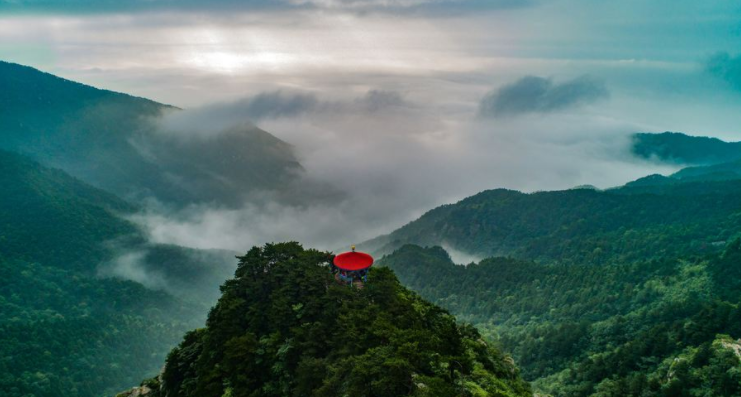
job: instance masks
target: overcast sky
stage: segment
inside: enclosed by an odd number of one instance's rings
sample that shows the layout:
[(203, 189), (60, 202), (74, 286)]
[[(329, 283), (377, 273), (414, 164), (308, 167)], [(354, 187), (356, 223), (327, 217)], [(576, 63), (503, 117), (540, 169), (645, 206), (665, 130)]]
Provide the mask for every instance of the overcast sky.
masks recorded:
[[(651, 172), (672, 172), (671, 168), (639, 162), (626, 156), (627, 134), (636, 131), (679, 131), (741, 141), (741, 4), (732, 1), (660, 0), (257, 0), (143, 0), (139, 1), (51, 0), (0, 0), (0, 59), (29, 65), (76, 81), (149, 98), (188, 109), (195, 115), (219, 114), (222, 121), (248, 119), (294, 145), (310, 177), (331, 183), (350, 195), (342, 207), (255, 209), (247, 204), (240, 215), (212, 208), (194, 211), (180, 218), (149, 218), (148, 225), (159, 240), (196, 246), (236, 248), (266, 240), (292, 238), (329, 248), (348, 239), (361, 240), (397, 227), (432, 207), (490, 188), (505, 187), (529, 191), (564, 188), (587, 183), (605, 187), (617, 185)], [(225, 243), (206, 241), (194, 229), (207, 227)], [(297, 224), (310, 222), (318, 228), (297, 231)], [(255, 213), (265, 218), (263, 228)]]

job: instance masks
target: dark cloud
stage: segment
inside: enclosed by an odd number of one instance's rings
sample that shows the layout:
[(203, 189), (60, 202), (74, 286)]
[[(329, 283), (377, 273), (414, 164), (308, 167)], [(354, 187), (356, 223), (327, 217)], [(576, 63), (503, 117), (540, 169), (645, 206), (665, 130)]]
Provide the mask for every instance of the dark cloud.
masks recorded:
[(366, 95), (361, 98), (356, 99), (356, 103), (370, 112), (375, 112), (386, 109), (403, 107), (408, 105), (405, 101), (400, 93), (394, 91), (378, 90), (371, 90)]
[(527, 76), (515, 82), (504, 86), (487, 94), (480, 103), (479, 114), (483, 117), (493, 117), (510, 116), (527, 113), (545, 113), (557, 111), (593, 102), (608, 96), (608, 92), (604, 84), (588, 76), (584, 76), (560, 83), (554, 83), (552, 79), (534, 76)]
[(707, 72), (714, 76), (723, 80), (730, 84), (734, 89), (741, 90), (741, 55), (733, 56), (726, 52), (719, 52), (708, 59), (705, 66)]
[(170, 113), (159, 121), (159, 127), (163, 132), (176, 134), (182, 137), (200, 136), (211, 137), (237, 127), (250, 126), (271, 120), (294, 118), (310, 114), (341, 114), (352, 115), (385, 112), (398, 113), (414, 108), (413, 104), (406, 101), (401, 94), (395, 91), (373, 89), (364, 95), (351, 100), (320, 100), (314, 93), (276, 91), (265, 92), (229, 103), (221, 103)]
[(306, 94), (296, 93), (286, 94), (280, 91), (263, 93), (244, 101), (237, 102), (236, 106), (239, 108), (243, 107), (244, 114), (251, 119), (256, 120), (267, 118), (290, 117), (294, 117), (315, 109), (319, 105), (319, 101), (314, 94)]
[(161, 122), (163, 131), (175, 131), (181, 133), (191, 132), (202, 135), (210, 135), (221, 132), (227, 129), (267, 119), (274, 119), (284, 117), (295, 117), (315, 110), (322, 104), (314, 94), (294, 93), (286, 93), (282, 91), (259, 93), (255, 96), (243, 99), (230, 103), (221, 103), (173, 113), (164, 118)]

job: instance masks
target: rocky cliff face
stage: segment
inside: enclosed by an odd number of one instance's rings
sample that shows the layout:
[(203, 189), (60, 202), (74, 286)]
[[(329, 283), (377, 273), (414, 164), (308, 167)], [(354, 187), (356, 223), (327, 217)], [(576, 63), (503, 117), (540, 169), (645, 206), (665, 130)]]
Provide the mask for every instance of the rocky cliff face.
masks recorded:
[(118, 394), (114, 397), (159, 397), (163, 396), (162, 392), (162, 387), (159, 375), (158, 377), (146, 380), (139, 386)]
[(151, 389), (149, 386), (143, 386), (132, 388), (131, 390), (121, 393), (117, 394), (116, 397), (144, 397), (142, 396), (153, 397), (159, 395), (159, 390)]

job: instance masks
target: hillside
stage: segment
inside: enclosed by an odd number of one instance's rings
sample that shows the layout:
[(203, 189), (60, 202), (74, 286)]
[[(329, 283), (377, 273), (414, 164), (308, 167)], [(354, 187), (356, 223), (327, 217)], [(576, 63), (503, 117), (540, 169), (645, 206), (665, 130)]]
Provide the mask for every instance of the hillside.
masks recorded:
[(392, 252), (407, 243), (428, 246), (438, 245), (447, 246), (471, 255), (486, 256), (509, 256), (546, 262), (553, 261), (565, 263), (612, 263), (672, 255), (711, 252), (741, 233), (741, 228), (737, 220), (741, 210), (741, 180), (718, 182), (702, 182), (664, 185), (632, 186), (606, 191), (586, 189), (532, 193), (528, 194), (502, 189), (485, 191), (454, 204), (441, 206), (428, 212), (418, 219), (388, 235), (377, 238), (361, 245), (364, 249), (383, 254)]
[[(472, 323), (504, 351), (511, 352), (537, 393), (556, 397), (653, 396), (741, 396), (739, 379), (741, 335), (741, 288), (741, 227), (739, 223), (741, 191), (737, 160), (689, 167), (669, 176), (651, 175), (617, 188), (601, 191), (591, 187), (528, 194), (502, 189), (485, 191), (454, 204), (438, 207), (402, 228), (361, 245), (364, 249), (387, 254), (378, 265), (391, 267), (404, 285), (465, 321)], [(464, 266), (455, 263), (441, 245), (484, 260)]]
[(3, 187), (3, 193), (0, 197), (0, 224), (4, 226), (0, 232), (0, 258), (11, 258), (46, 262), (50, 264), (57, 262), (67, 268), (84, 267), (92, 261), (101, 261), (105, 256), (100, 241), (112, 239), (116, 237), (135, 234), (136, 230), (132, 225), (118, 217), (113, 213), (131, 213), (135, 208), (112, 195), (91, 187), (57, 170), (43, 167), (28, 158), (0, 150), (0, 183)]
[[(694, 187), (702, 186), (706, 187), (711, 185), (694, 183), (695, 182), (732, 181), (741, 179), (741, 161), (734, 161), (730, 162), (701, 166), (693, 166), (684, 168), (673, 174), (666, 176), (656, 174), (647, 176), (631, 182), (627, 183), (623, 189), (625, 191), (629, 190), (633, 192), (641, 191), (648, 192), (659, 193), (666, 189), (675, 190), (677, 185), (687, 184)], [(721, 183), (715, 186), (723, 186)]]
[(673, 178), (683, 181), (691, 181), (702, 180), (706, 181), (711, 180), (716, 180), (720, 181), (741, 179), (741, 161), (737, 160), (737, 161), (728, 162), (704, 166), (687, 167), (670, 176)]
[(726, 142), (716, 138), (691, 136), (682, 133), (670, 132), (658, 133), (638, 133), (633, 135), (632, 153), (637, 156), (643, 158), (688, 165), (707, 165), (733, 161), (741, 159), (741, 142)]
[[(47, 168), (23, 156), (0, 150), (0, 184), (4, 187), (0, 199), (0, 366), (0, 397), (50, 396), (97, 397), (121, 388), (157, 369), (168, 351), (184, 331), (202, 323), (206, 309), (215, 299), (216, 288), (233, 267), (226, 265), (224, 253), (200, 252), (172, 246), (159, 246), (146, 243), (135, 227), (119, 216), (135, 210), (130, 204), (73, 178), (61, 171)], [(157, 278), (161, 284), (156, 291), (136, 282), (98, 276), (102, 265), (115, 263), (119, 255), (131, 252), (144, 253), (140, 260), (129, 263), (147, 281)], [(161, 261), (158, 257), (166, 254), (171, 261)], [(181, 294), (169, 293), (178, 288), (182, 288)]]
[(708, 252), (741, 233), (741, 229), (734, 220), (741, 208), (735, 204), (741, 197), (741, 143), (728, 143), (715, 138), (699, 137), (667, 132), (659, 134), (634, 134), (633, 153), (640, 157), (684, 164), (700, 164), (684, 168), (670, 176), (650, 175), (617, 188), (602, 191), (589, 186), (560, 191), (537, 192), (529, 194), (502, 189), (484, 191), (453, 204), (438, 207), (399, 229), (363, 243), (358, 246), (377, 254), (388, 254), (407, 243), (427, 246), (440, 245), (474, 257), (506, 256), (543, 261), (606, 263), (665, 256)]
[(431, 301), (444, 307), (462, 320), (471, 322), (506, 351), (512, 352), (526, 379), (533, 381), (536, 390), (556, 397), (605, 396), (741, 396), (739, 348), (741, 333), (741, 242), (737, 240), (722, 253), (703, 257), (671, 258), (610, 266), (576, 265), (546, 265), (506, 258), (491, 258), (466, 266), (455, 265), (445, 251), (438, 247), (428, 248), (406, 245), (380, 262), (397, 273), (401, 282)]
[(0, 148), (25, 154), (46, 165), (58, 168), (93, 185), (128, 199), (155, 198), (163, 202), (176, 205), (210, 202), (235, 207), (248, 195), (257, 191), (277, 189), (294, 178), (301, 169), (289, 145), (255, 126), (242, 126), (204, 136), (197, 131), (163, 131), (159, 122), (163, 115), (181, 110), (145, 99), (87, 86), (16, 64), (0, 62)]
[(170, 353), (161, 377), (145, 381), (142, 388), (121, 394), (127, 397), (148, 389), (148, 396), (192, 397), (251, 396), (441, 396), (530, 396), (529, 386), (521, 380), (512, 360), (486, 344), (474, 328), (456, 324), (455, 318), (401, 286), (390, 269), (373, 269), (364, 289), (356, 289), (336, 284), (325, 264), (332, 259), (329, 253), (303, 249), (298, 243), (282, 243), (252, 249), (241, 258), (234, 279), (227, 281), (222, 288), (223, 295), (210, 313), (206, 327), (189, 332), (179, 346)]

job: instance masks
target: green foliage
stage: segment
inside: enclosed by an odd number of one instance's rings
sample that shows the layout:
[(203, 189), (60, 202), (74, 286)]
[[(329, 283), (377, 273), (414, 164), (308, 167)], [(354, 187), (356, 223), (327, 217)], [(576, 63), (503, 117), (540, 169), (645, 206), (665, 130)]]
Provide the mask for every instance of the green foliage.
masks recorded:
[[(439, 247), (425, 248), (409, 245), (382, 259), (381, 264), (393, 268), (402, 282), (428, 299), (448, 309), (462, 320), (472, 322), (517, 359), (525, 377), (533, 381), (537, 390), (556, 396), (724, 396), (741, 395), (738, 373), (741, 365), (729, 341), (713, 343), (719, 333), (741, 337), (741, 287), (741, 241), (736, 240), (721, 254), (685, 260), (652, 260), (611, 266), (542, 264), (506, 258), (492, 258), (466, 266), (454, 265), (446, 252)], [(673, 362), (687, 363), (675, 368)]]
[(328, 253), (304, 249), (296, 243), (281, 243), (251, 249), (240, 261), (235, 277), (223, 285), (221, 298), (209, 315), (206, 328), (188, 333), (182, 343), (170, 353), (161, 379), (163, 395), (208, 397), (273, 396), (511, 396), (530, 395), (529, 388), (521, 379), (512, 361), (485, 343), (474, 327), (457, 325), (452, 316), (401, 286), (392, 272), (387, 268), (373, 269), (365, 288), (358, 289), (336, 284), (326, 266), (332, 256)]
[(366, 243), (363, 249), (388, 254), (407, 243), (425, 246), (446, 245), (469, 254), (484, 256), (507, 256), (544, 262), (608, 264), (617, 264), (640, 260), (722, 251), (724, 243), (741, 235), (741, 181), (726, 181), (650, 187), (628, 187), (606, 191), (583, 189), (526, 194), (502, 189), (486, 191), (465, 199), (455, 204), (438, 207), (391, 234)]
[(62, 269), (28, 262), (0, 260), (0, 275), (3, 281), (0, 287), (0, 397), (55, 396), (96, 397), (105, 393), (110, 394), (136, 382), (143, 375), (157, 369), (158, 364), (165, 356), (165, 347), (173, 344), (183, 329), (193, 325), (193, 321), (181, 321), (193, 313), (165, 293), (150, 291), (136, 283), (111, 279), (100, 280)]
[[(424, 297), (444, 307), (463, 320), (472, 322), (506, 351), (511, 352), (537, 391), (557, 396), (606, 396), (741, 395), (741, 388), (735, 375), (739, 367), (738, 357), (713, 347), (718, 334), (741, 336), (741, 247), (739, 219), (741, 212), (741, 183), (735, 175), (737, 163), (688, 168), (670, 177), (650, 176), (610, 191), (587, 189), (527, 194), (503, 190), (486, 191), (457, 203), (435, 209), (390, 235), (370, 242), (382, 252), (399, 248), (380, 262), (396, 270), (401, 281)], [(443, 248), (403, 245), (410, 242), (429, 245), (444, 243), (467, 253), (508, 256), (491, 258), (466, 266), (455, 265)], [(668, 369), (676, 359), (684, 373)]]
[(58, 264), (67, 268), (85, 266), (105, 258), (104, 248), (100, 242), (122, 236), (134, 234), (136, 230), (133, 225), (113, 215), (113, 213), (130, 213), (134, 207), (111, 195), (91, 187), (59, 171), (43, 167), (27, 158), (0, 150), (0, 185), (4, 186), (0, 200), (0, 258), (15, 258), (45, 262), (51, 265)]
[(656, 175), (651, 175), (628, 183), (624, 186), (630, 189), (623, 189), (635, 192), (642, 191), (655, 193), (663, 190), (676, 191), (678, 186), (690, 186), (695, 189), (693, 193), (698, 194), (703, 193), (704, 188), (710, 187), (716, 192), (722, 191), (725, 186), (720, 184), (708, 184), (702, 182), (725, 181), (732, 181), (741, 179), (741, 160), (735, 160), (735, 161), (710, 165), (687, 167), (682, 169), (675, 173), (668, 176)]
[(633, 135), (632, 154), (646, 159), (659, 160), (681, 164), (713, 164), (741, 159), (741, 142), (725, 142), (715, 138), (689, 136), (681, 133), (665, 132), (660, 134), (648, 133), (638, 133)]
[(671, 175), (672, 178), (681, 180), (682, 181), (705, 180), (720, 180), (718, 181), (741, 179), (741, 161), (737, 160), (736, 161), (724, 163), (705, 166), (689, 167), (683, 169)]
[[(117, 215), (132, 211), (133, 207), (111, 195), (91, 187), (57, 170), (49, 169), (18, 155), (0, 151), (0, 185), (4, 186), (0, 199), (0, 397), (97, 397), (120, 390), (159, 368), (167, 353), (184, 331), (202, 323), (207, 306), (216, 299), (211, 293), (197, 294), (206, 287), (198, 282), (219, 285), (214, 265), (206, 268), (201, 261), (211, 257), (202, 252), (203, 258), (192, 257), (190, 251), (178, 247), (145, 245), (135, 227)], [(108, 248), (113, 240), (117, 249), (136, 249), (148, 253), (144, 259), (161, 264), (147, 268), (168, 281), (184, 280), (172, 286), (189, 286), (190, 295), (177, 299), (162, 291), (151, 291), (134, 282), (97, 277), (99, 265), (110, 261), (116, 253)], [(184, 282), (185, 278), (195, 278), (189, 285)], [(159, 261), (165, 255), (170, 261)]]

